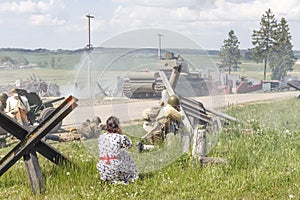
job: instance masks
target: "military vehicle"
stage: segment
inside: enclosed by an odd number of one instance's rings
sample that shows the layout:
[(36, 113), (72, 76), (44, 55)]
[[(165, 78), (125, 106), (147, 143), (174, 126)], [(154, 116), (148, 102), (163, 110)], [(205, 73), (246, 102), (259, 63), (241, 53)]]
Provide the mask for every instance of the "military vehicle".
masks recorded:
[[(166, 52), (163, 58), (158, 60), (154, 70), (145, 69), (138, 71), (132, 72), (124, 78), (123, 88), (123, 92), (126, 97), (131, 98), (157, 98), (161, 97), (161, 93), (164, 88), (163, 83), (159, 74), (159, 71), (164, 71), (168, 79), (171, 75), (173, 67), (181, 65), (180, 85), (181, 91), (178, 92), (180, 93), (192, 90), (191, 88), (194, 90), (195, 96), (205, 96), (210, 94), (209, 90), (212, 86), (212, 80), (209, 76), (206, 78), (202, 77), (201, 73), (196, 71), (192, 73), (189, 69), (189, 65), (183, 58), (179, 56), (175, 58), (174, 53)], [(180, 94), (183, 95), (191, 95), (189, 94)]]

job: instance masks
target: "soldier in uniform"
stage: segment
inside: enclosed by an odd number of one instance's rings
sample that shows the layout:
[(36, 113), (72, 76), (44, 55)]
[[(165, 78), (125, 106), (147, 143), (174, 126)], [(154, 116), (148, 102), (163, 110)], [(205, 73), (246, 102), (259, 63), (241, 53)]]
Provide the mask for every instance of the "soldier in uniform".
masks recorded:
[(95, 116), (91, 122), (89, 119), (85, 122), (81, 124), (78, 130), (79, 134), (80, 134), (82, 139), (99, 138), (97, 137), (101, 134), (102, 126), (103, 126), (101, 122), (102, 122), (100, 118), (101, 117)]
[(62, 142), (66, 142), (76, 140), (82, 140), (94, 138), (99, 138), (97, 137), (101, 134), (102, 126), (104, 125), (102, 125), (100, 117), (96, 116), (91, 121), (88, 119), (79, 126), (78, 130), (75, 129), (66, 133), (50, 134), (46, 135), (43, 140), (46, 141), (46, 140), (50, 140)]
[(6, 102), (8, 98), (8, 95), (5, 93), (1, 93), (0, 96), (0, 111), (4, 111), (4, 110), (6, 107)]
[[(6, 139), (8, 136), (8, 134), (4, 129), (0, 128), (0, 148), (5, 147), (6, 145)], [(6, 106), (6, 103), (8, 96), (6, 93), (1, 93), (0, 96), (0, 111), (2, 111), (3, 112)]]
[[(178, 96), (176, 95), (171, 95), (168, 99), (167, 103), (168, 104), (161, 108), (161, 109), (158, 114), (153, 123), (149, 123), (148, 128), (144, 123), (144, 129), (148, 132), (144, 137), (143, 135), (142, 140), (146, 141), (147, 143), (154, 144), (154, 145), (159, 143), (165, 139), (168, 135), (172, 135), (176, 134), (178, 129), (184, 118), (184, 114), (180, 107), (180, 101)], [(142, 114), (144, 119), (147, 119), (147, 116), (150, 116), (151, 114), (149, 109), (146, 109), (144, 113)], [(144, 146), (142, 142), (139, 142), (137, 145), (138, 150), (143, 150)]]
[(14, 87), (10, 92), (10, 97), (7, 98), (5, 111), (8, 115), (17, 120), (17, 122), (21, 124), (25, 127), (28, 128), (29, 120), (28, 122), (27, 114), (30, 110), (30, 106), (27, 98), (18, 94), (16, 89)]

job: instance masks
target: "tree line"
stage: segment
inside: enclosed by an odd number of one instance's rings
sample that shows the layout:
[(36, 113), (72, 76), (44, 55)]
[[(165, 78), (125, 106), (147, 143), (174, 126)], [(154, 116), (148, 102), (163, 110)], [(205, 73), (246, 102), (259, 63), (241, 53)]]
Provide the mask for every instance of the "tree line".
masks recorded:
[[(278, 23), (275, 16), (269, 8), (262, 16), (260, 23), (260, 27), (256, 30), (253, 30), (252, 36), (252, 43), (253, 47), (248, 49), (250, 58), (257, 63), (264, 63), (264, 75), (263, 80), (267, 80), (266, 79), (267, 66), (271, 69), (271, 79), (276, 80), (282, 80), (286, 76), (288, 71), (292, 71), (295, 63), (297, 59), (292, 50), (293, 46), (291, 41), (292, 37), (290, 33), (289, 27), (287, 22), (285, 18), (281, 18)], [(223, 41), (223, 45), (220, 50), (219, 56), (221, 60), (219, 65), (220, 69), (227, 69), (229, 74), (230, 74), (232, 70), (239, 68), (240, 61), (241, 57), (239, 46), (240, 43), (238, 39), (233, 30), (230, 30), (228, 34), (228, 38)]]
[[(25, 56), (21, 55), (16, 58), (13, 58), (9, 56), (5, 56), (1, 59), (0, 64), (1, 64), (6, 67), (11, 68), (19, 68), (28, 66), (30, 63)], [(62, 58), (60, 57), (54, 58), (56, 57), (52, 57), (49, 61), (47, 60), (38, 61), (35, 67), (42, 68), (50, 68), (54, 69), (57, 68), (61, 68), (63, 64), (62, 62)]]

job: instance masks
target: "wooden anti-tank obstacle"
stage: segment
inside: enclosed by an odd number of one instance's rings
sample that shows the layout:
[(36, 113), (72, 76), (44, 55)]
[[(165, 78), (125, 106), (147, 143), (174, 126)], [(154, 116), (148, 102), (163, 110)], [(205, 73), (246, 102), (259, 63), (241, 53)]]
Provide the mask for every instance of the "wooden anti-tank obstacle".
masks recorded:
[(71, 163), (67, 158), (54, 148), (41, 140), (44, 136), (48, 133), (71, 112), (77, 105), (77, 99), (72, 96), (70, 96), (61, 104), (42, 122), (35, 128), (30, 132), (23, 127), (12, 119), (2, 112), (0, 112), (0, 127), (13, 135), (21, 141), (4, 157), (0, 161), (0, 177), (23, 156), (29, 180), (34, 193), (42, 193), (45, 189), (45, 185), (44, 178), (41, 172), (36, 152), (37, 151), (42, 155), (52, 162), (56, 164), (67, 163)]
[[(231, 121), (237, 122), (237, 119), (224, 113), (219, 112), (212, 109), (206, 109), (202, 103), (194, 99), (186, 97), (180, 96), (182, 109), (183, 109), (185, 116), (184, 124), (193, 134), (193, 143), (192, 156), (200, 160), (201, 163), (213, 163), (224, 162), (224, 159), (220, 158), (216, 159), (217, 158), (210, 158), (206, 157), (206, 130), (204, 125), (209, 124), (213, 126), (220, 126), (220, 122), (219, 118), (222, 118)], [(169, 80), (167, 78), (164, 72), (160, 70), (159, 74), (164, 84), (169, 95), (173, 95), (180, 75), (181, 68), (180, 64), (173, 69), (173, 70)], [(183, 151), (186, 152), (189, 147), (189, 142), (188, 143), (188, 147), (186, 143)], [(187, 135), (185, 140), (190, 141), (190, 135)], [(216, 120), (211, 116), (217, 116)]]

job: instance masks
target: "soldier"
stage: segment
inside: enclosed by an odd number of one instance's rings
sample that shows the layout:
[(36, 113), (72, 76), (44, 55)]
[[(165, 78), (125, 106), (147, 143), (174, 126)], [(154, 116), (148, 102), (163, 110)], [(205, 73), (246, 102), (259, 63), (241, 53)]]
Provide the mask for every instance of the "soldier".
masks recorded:
[(88, 119), (79, 126), (78, 130), (74, 129), (75, 130), (66, 133), (54, 134), (49, 134), (45, 136), (43, 140), (45, 141), (47, 140), (51, 140), (55, 141), (64, 142), (76, 140), (83, 140), (87, 139), (96, 138), (101, 134), (102, 126), (104, 125), (102, 125), (100, 117), (96, 116), (96, 118), (95, 116), (91, 122), (89, 119)]
[[(0, 148), (5, 147), (6, 145), (6, 139), (8, 136), (8, 134), (4, 129), (0, 128)], [(1, 93), (0, 96), (0, 111), (4, 111), (5, 107), (6, 107), (6, 103), (8, 96), (6, 93)]]
[(0, 96), (0, 111), (4, 111), (4, 110), (6, 107), (6, 102), (8, 98), (8, 95), (5, 93), (1, 93)]
[(28, 100), (25, 96), (18, 95), (17, 91), (15, 88), (10, 91), (10, 97), (7, 98), (5, 112), (10, 116), (16, 119), (19, 123), (28, 128), (29, 120), (28, 122), (27, 114), (30, 110), (30, 106)]
[(101, 133), (102, 127), (103, 126), (101, 122), (102, 122), (100, 118), (101, 117), (95, 116), (91, 122), (89, 119), (85, 122), (81, 124), (78, 130), (78, 131), (82, 138), (83, 139), (97, 138)]
[[(168, 134), (172, 135), (176, 134), (178, 129), (184, 118), (184, 114), (180, 107), (180, 101), (178, 96), (176, 95), (171, 95), (168, 100), (166, 105), (160, 110), (155, 120), (155, 122), (151, 123), (149, 123), (149, 127), (146, 127), (145, 123), (143, 128), (149, 132), (144, 136), (141, 138), (151, 144), (156, 144), (162, 141)], [(139, 150), (143, 150), (144, 146), (141, 142), (137, 144), (138, 151)], [(143, 116), (144, 118), (147, 117), (147, 112), (146, 114), (144, 111)], [(148, 116), (150, 116), (150, 112), (149, 114)]]

